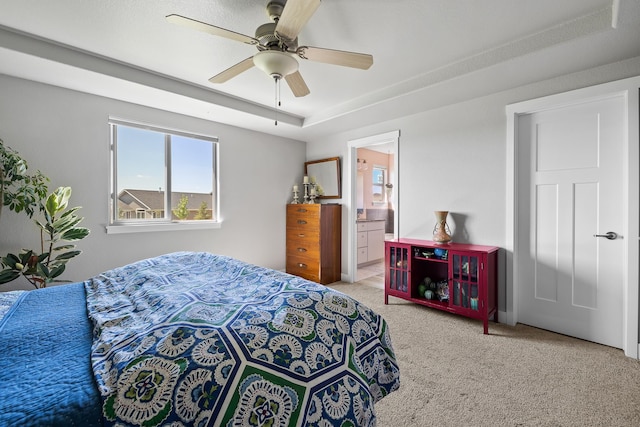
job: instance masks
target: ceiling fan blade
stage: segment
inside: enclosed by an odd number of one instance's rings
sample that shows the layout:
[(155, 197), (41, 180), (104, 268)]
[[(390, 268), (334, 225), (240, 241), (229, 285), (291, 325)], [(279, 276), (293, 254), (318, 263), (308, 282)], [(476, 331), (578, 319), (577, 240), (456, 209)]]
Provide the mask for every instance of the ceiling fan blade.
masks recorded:
[(168, 22), (180, 25), (189, 28), (208, 33), (213, 35), (218, 36), (252, 45), (260, 44), (258, 40), (252, 37), (216, 26), (175, 14), (170, 15), (166, 16)]
[(253, 57), (250, 57), (214, 76), (208, 80), (212, 83), (223, 83), (238, 75), (254, 66)]
[(297, 71), (284, 77), (293, 94), (297, 97), (302, 97), (308, 95), (310, 91), (301, 75), (299, 71)]
[(295, 52), (300, 58), (309, 60), (319, 62), (343, 66), (361, 69), (365, 70), (370, 68), (373, 63), (373, 55), (328, 49), (306, 46), (301, 46)]
[(292, 41), (296, 39), (301, 30), (318, 8), (321, 2), (320, 0), (287, 0), (283, 11), (278, 21), (275, 32), (280, 37), (288, 41)]

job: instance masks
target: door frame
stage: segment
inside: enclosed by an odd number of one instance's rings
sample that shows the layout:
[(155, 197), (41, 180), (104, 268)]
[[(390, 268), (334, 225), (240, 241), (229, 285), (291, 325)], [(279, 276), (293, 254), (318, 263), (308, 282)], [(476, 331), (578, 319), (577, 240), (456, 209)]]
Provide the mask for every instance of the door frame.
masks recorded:
[(399, 145), (400, 131), (396, 130), (380, 134), (348, 141), (348, 147), (347, 176), (349, 177), (350, 195), (350, 206), (351, 206), (347, 228), (348, 241), (349, 283), (355, 283), (357, 276), (357, 250), (356, 231), (357, 209), (357, 149), (382, 144), (391, 143), (394, 147), (394, 167), (395, 175), (394, 190), (392, 194), (392, 202), (394, 209), (394, 236), (398, 238), (399, 232), (399, 209), (398, 205), (399, 197)]
[(638, 198), (640, 187), (639, 131), (640, 119), (639, 93), (640, 77), (634, 77), (513, 104), (507, 105), (506, 110), (507, 118), (506, 155), (507, 163), (506, 188), (506, 226), (505, 241), (507, 266), (506, 275), (506, 319), (508, 324), (515, 325), (518, 321), (518, 296), (519, 284), (515, 280), (518, 276), (518, 254), (516, 250), (518, 241), (518, 213), (516, 194), (518, 188), (517, 175), (518, 133), (517, 125), (519, 116), (605, 98), (618, 95), (623, 97), (625, 101), (623, 152), (626, 159), (623, 165), (623, 213), (622, 236), (625, 241), (623, 252), (623, 349), (626, 356), (637, 359), (640, 352), (639, 325), (639, 294), (638, 285), (639, 241), (640, 231), (639, 227), (640, 209)]

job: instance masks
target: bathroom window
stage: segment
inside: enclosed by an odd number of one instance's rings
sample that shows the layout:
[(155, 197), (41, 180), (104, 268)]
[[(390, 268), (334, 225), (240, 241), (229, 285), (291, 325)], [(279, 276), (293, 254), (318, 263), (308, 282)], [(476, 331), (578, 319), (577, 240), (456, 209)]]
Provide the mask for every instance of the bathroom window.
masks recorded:
[(372, 202), (376, 204), (380, 204), (385, 203), (385, 186), (386, 180), (387, 168), (382, 166), (374, 165), (372, 172)]

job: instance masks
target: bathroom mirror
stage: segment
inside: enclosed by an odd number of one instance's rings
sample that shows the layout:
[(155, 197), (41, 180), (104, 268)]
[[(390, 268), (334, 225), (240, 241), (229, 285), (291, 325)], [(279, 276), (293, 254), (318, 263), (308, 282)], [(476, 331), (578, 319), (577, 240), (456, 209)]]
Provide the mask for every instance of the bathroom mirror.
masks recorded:
[(323, 191), (323, 195), (319, 196), (320, 199), (334, 199), (341, 198), (341, 180), (340, 157), (332, 157), (323, 159), (305, 162), (305, 175), (315, 178), (316, 183), (322, 187)]

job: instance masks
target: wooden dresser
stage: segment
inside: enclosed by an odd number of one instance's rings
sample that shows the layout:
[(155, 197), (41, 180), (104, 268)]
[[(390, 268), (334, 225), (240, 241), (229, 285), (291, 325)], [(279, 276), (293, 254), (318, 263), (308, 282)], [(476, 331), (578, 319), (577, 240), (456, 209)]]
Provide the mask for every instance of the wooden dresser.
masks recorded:
[(341, 280), (341, 204), (288, 204), (287, 208), (286, 231), (286, 272), (324, 285)]

